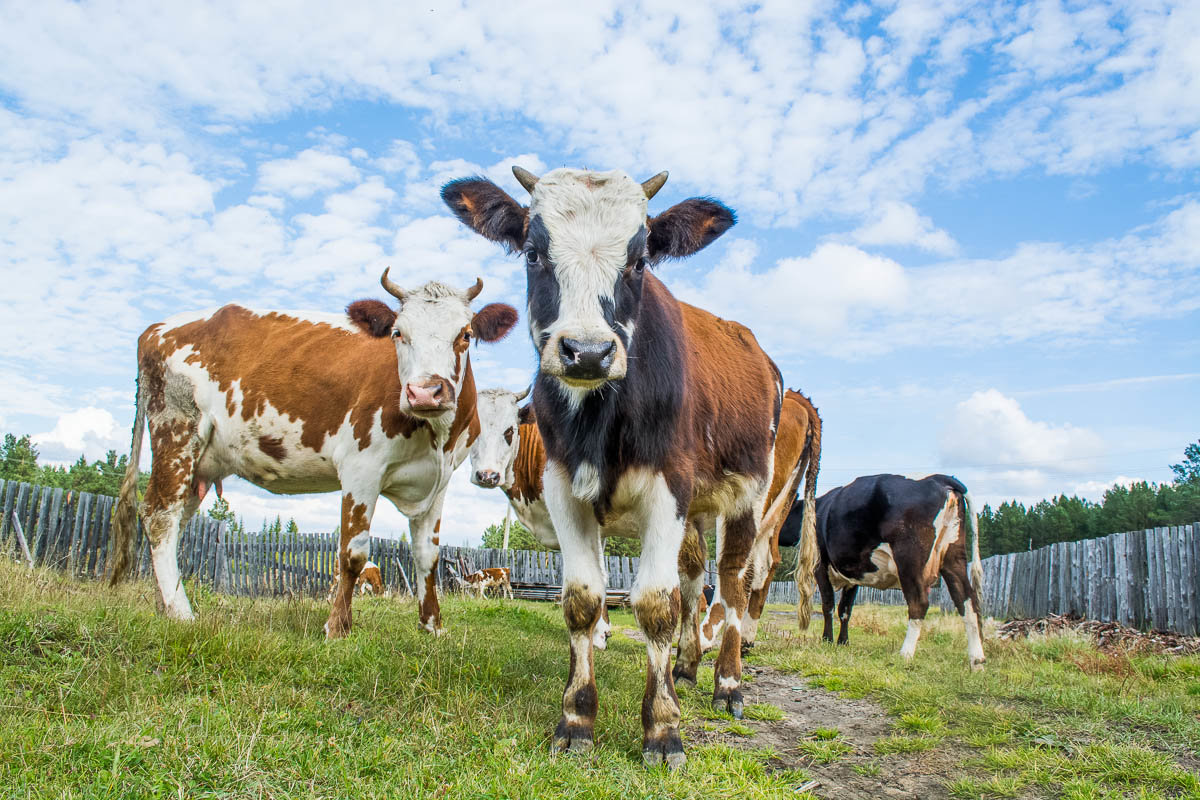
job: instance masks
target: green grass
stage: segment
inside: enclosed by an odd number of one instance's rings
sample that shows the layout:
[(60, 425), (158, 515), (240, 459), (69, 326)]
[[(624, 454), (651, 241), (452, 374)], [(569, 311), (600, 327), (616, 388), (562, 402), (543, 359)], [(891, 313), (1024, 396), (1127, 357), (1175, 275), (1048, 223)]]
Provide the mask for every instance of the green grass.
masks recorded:
[(1195, 753), (1200, 752), (1200, 657), (1106, 655), (1089, 642), (1069, 636), (1020, 641), (985, 640), (988, 663), (981, 673), (967, 670), (961, 619), (931, 611), (914, 660), (907, 664), (897, 655), (905, 624), (904, 608), (856, 607), (849, 646), (837, 647), (819, 643), (817, 624), (800, 638), (760, 640), (751, 657), (752, 662), (808, 676), (811, 682), (850, 697), (875, 699), (895, 718), (892, 735), (875, 741), (875, 752), (888, 757), (950, 746), (964, 748), (961, 772), (949, 776), (948, 788), (958, 797), (1019, 797), (1028, 791), (1053, 797), (1200, 797), (1200, 777), (1180, 763), (1195, 764)]
[[(549, 738), (559, 714), (568, 656), (560, 610), (549, 604), (448, 599), (443, 606), (449, 634), (437, 639), (418, 633), (414, 603), (372, 598), (355, 604), (355, 631), (345, 640), (326, 644), (321, 634), (328, 606), (315, 600), (259, 601), (192, 593), (200, 620), (191, 626), (157, 618), (147, 585), (111, 590), (40, 571), (33, 576), (6, 561), (0, 565), (0, 797), (436, 797), (440, 798), (551, 797), (587, 798), (702, 797), (796, 798), (793, 787), (807, 779), (803, 772), (768, 770), (768, 753), (743, 751), (721, 744), (688, 744), (689, 763), (679, 774), (642, 766), (640, 708), (646, 656), (644, 646), (615, 636), (596, 659), (601, 700), (595, 751), (583, 758), (550, 753)], [(707, 669), (708, 690), (680, 693), (689, 725), (708, 704), (712, 677)]]
[[(645, 646), (618, 634), (596, 658), (600, 696), (596, 750), (581, 758), (552, 754), (548, 740), (558, 716), (568, 657), (560, 611), (550, 604), (447, 599), (443, 607), (449, 634), (436, 640), (417, 631), (413, 602), (370, 598), (355, 605), (355, 632), (346, 640), (326, 644), (321, 633), (328, 606), (313, 600), (257, 601), (192, 592), (199, 621), (187, 626), (156, 617), (147, 584), (113, 590), (0, 561), (0, 797), (534, 797), (597, 798), (688, 797), (793, 798), (806, 773), (780, 769), (752, 726), (711, 712), (712, 661), (701, 666), (697, 689), (680, 691), (685, 726), (704, 739), (723, 734), (725, 743), (687, 741), (689, 763), (681, 774), (641, 766), (640, 706), (645, 666)], [(884, 782), (891, 761), (953, 747), (957, 764), (946, 772), (947, 786), (955, 797), (1200, 798), (1200, 779), (1178, 763), (1200, 749), (1200, 657), (1105, 657), (1085, 642), (1057, 637), (1028, 643), (987, 640), (988, 666), (981, 674), (966, 670), (964, 640), (958, 619), (932, 614), (914, 661), (907, 665), (896, 654), (905, 629), (902, 609), (857, 608), (849, 647), (824, 646), (813, 634), (782, 641), (763, 629), (749, 662), (796, 673), (849, 697), (871, 697), (894, 717), (893, 730), (853, 770)], [(849, 757), (849, 743), (833, 728), (814, 730), (791, 752), (821, 763)], [(770, 725), (783, 710), (763, 703), (746, 707), (754, 726)], [(617, 631), (635, 624), (627, 612), (613, 615)]]

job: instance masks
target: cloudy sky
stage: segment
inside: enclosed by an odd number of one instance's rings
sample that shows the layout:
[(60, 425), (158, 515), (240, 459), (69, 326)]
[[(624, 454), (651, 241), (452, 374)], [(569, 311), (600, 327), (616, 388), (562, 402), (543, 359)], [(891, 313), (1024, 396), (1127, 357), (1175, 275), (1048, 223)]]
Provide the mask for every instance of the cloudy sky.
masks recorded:
[[(694, 194), (714, 195), (738, 210), (740, 223), (703, 254), (659, 270), (677, 296), (752, 327), (791, 385), (812, 395), (825, 420), (822, 490), (874, 472), (954, 472), (987, 501), (1078, 492), (1096, 499), (1116, 480), (1163, 479), (1200, 430), (1200, 3), (896, 2), (479, 3), (479, 11), (445, 3), (230, 4), (0, 2), (0, 430), (34, 434), (46, 459), (67, 461), (129, 448), (137, 334), (175, 311), (233, 303), (336, 311), (355, 298), (380, 295), (377, 276), (388, 264), (399, 283), (486, 281), (482, 299), (524, 304), (520, 264), (452, 220), (436, 196), (446, 179), (479, 173), (523, 197), (509, 166), (621, 168), (641, 179), (666, 168), (672, 175), (651, 212)], [(251, 524), (279, 512), (309, 530), (332, 529), (339, 504), (330, 496), (279, 498), (231, 480), (225, 494)], [(472, 488), (459, 471), (448, 503), (442, 541), (477, 540), (482, 526), (503, 516), (501, 496)], [(524, 331), (472, 355), (480, 385), (522, 388), (535, 363)], [(381, 534), (406, 529), (402, 516), (382, 503), (374, 527)]]

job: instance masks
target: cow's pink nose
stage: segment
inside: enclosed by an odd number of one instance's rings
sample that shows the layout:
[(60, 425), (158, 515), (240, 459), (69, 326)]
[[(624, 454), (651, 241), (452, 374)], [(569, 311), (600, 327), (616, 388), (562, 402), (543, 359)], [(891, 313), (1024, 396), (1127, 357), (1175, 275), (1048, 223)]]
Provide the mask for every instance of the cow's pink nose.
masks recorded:
[(453, 392), (449, 390), (444, 380), (435, 379), (424, 384), (408, 383), (406, 387), (406, 395), (410, 406), (415, 410), (438, 410), (453, 402)]

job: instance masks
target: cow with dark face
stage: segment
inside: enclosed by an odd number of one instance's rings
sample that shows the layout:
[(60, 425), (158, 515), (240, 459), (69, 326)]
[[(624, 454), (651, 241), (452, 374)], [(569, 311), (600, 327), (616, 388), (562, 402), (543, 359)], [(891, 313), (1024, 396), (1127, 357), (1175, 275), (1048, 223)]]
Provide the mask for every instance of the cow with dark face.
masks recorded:
[[(814, 574), (822, 597), (824, 621), (823, 640), (833, 642), (832, 614), (835, 590), (841, 590), (838, 613), (841, 623), (837, 644), (848, 643), (848, 625), (859, 585), (882, 589), (901, 588), (908, 606), (908, 631), (900, 651), (905, 660), (913, 658), (929, 603), (929, 589), (940, 578), (944, 580), (952, 601), (963, 618), (970, 668), (981, 669), (985, 658), (981, 640), (982, 612), (979, 596), (983, 589), (976, 514), (965, 486), (952, 476), (936, 474), (916, 481), (893, 473), (860, 477), (819, 497), (815, 503), (819, 562)], [(805, 503), (796, 503), (780, 535), (780, 544), (786, 546), (799, 539)]]
[(591, 749), (597, 704), (592, 637), (605, 596), (599, 536), (620, 534), (615, 521), (628, 518), (642, 545), (640, 568), (630, 599), (647, 642), (648, 674), (642, 708), (644, 760), (678, 766), (685, 762), (679, 731), (680, 712), (670, 667), (670, 646), (680, 613), (679, 552), (690, 516), (712, 514), (720, 527), (719, 584), (730, 618), (716, 665), (714, 703), (718, 708), (741, 713), (739, 625), (747, 603), (743, 572), (772, 477), (774, 437), (783, 396), (781, 375), (747, 328), (676, 300), (647, 267), (665, 258), (690, 256), (710, 243), (735, 223), (733, 212), (715, 200), (692, 198), (650, 218), (647, 202), (667, 180), (664, 172), (641, 185), (623, 173), (557, 169), (540, 178), (518, 168), (513, 172), (532, 197), (526, 209), (489, 181), (465, 178), (446, 185), (441, 195), (460, 220), (482, 235), (522, 254), (526, 265), (528, 321), (540, 362), (532, 400), (548, 460), (543, 478), (545, 499), (564, 558), (563, 608), (570, 639), (571, 666), (554, 741), (557, 748), (576, 752)]

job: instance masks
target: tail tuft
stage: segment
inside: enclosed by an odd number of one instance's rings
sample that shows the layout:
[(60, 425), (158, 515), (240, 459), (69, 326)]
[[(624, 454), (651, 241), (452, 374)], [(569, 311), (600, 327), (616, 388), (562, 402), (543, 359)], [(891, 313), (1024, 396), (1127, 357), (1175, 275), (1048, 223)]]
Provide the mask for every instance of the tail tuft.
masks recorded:
[(138, 526), (138, 484), (140, 455), (145, 424), (146, 392), (139, 367), (137, 382), (135, 419), (133, 429), (130, 455), (113, 514), (109, 552), (113, 560), (109, 571), (110, 585), (114, 586), (127, 578), (134, 560), (133, 550)]
[(808, 434), (805, 449), (807, 464), (800, 541), (798, 547), (795, 577), (798, 595), (797, 608), (797, 619), (799, 630), (808, 630), (812, 615), (812, 598), (815, 588), (814, 574), (819, 558), (816, 530), (816, 493), (821, 451), (821, 420), (815, 408), (805, 396), (804, 401), (809, 413)]

